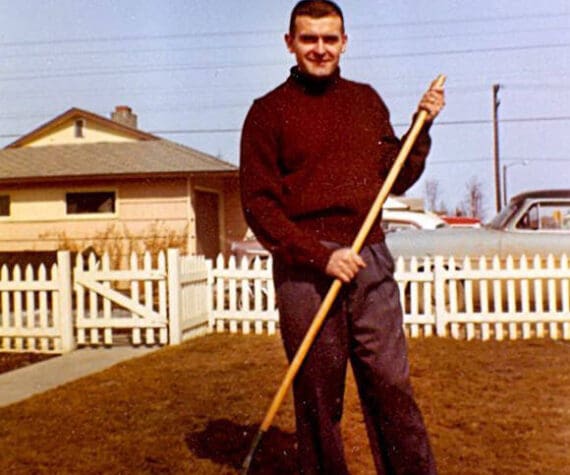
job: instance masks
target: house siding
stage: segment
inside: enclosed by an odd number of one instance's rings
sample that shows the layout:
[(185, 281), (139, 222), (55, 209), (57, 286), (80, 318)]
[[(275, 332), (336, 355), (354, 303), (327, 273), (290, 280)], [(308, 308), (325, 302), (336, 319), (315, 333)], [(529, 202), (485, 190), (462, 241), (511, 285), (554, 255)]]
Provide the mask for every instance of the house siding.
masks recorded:
[(52, 129), (28, 142), (26, 146), (32, 147), (62, 145), (71, 144), (81, 144), (105, 142), (111, 142), (116, 143), (137, 141), (133, 137), (127, 134), (109, 130), (90, 120), (77, 117), (76, 120), (83, 120), (84, 124), (82, 137), (75, 137), (75, 120), (72, 120)]
[[(70, 247), (79, 251), (96, 243), (100, 246), (116, 244), (121, 240), (124, 255), (134, 248), (150, 242), (168, 245), (169, 238), (184, 239), (184, 245), (178, 245), (182, 250), (191, 254), (196, 253), (195, 220), (192, 204), (192, 190), (202, 188), (209, 189), (221, 195), (220, 223), (221, 227), (220, 245), (223, 252), (228, 253), (232, 241), (242, 239), (247, 229), (240, 209), (237, 178), (195, 178), (181, 177), (165, 179), (102, 180), (88, 183), (80, 181), (28, 187), (0, 187), (0, 194), (9, 194), (11, 203), (11, 216), (0, 218), (0, 252), (23, 251), (50, 251)], [(116, 195), (116, 212), (107, 214), (66, 215), (65, 193), (79, 191), (114, 191)]]

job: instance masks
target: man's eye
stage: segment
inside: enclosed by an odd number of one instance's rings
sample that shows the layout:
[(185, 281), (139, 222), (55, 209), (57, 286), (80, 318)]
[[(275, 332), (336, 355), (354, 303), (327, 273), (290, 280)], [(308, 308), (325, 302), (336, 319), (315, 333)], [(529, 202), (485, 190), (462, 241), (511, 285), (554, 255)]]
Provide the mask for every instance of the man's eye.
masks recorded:
[(318, 37), (316, 36), (307, 35), (303, 35), (302, 34), (301, 39), (304, 43), (314, 43), (318, 41)]

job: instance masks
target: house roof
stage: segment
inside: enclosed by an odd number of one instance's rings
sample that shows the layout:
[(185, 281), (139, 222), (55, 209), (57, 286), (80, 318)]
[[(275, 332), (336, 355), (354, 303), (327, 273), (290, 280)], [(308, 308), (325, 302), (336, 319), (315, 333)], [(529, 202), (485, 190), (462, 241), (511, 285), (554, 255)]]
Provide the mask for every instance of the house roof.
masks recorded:
[(106, 129), (116, 131), (131, 137), (137, 140), (156, 140), (158, 137), (149, 133), (125, 125), (118, 122), (93, 113), (79, 108), (74, 107), (57, 116), (51, 120), (45, 123), (6, 146), (6, 148), (15, 148), (24, 146), (30, 142), (62, 124), (68, 121), (79, 118), (87, 119), (102, 126)]
[(40, 147), (6, 148), (0, 151), (0, 182), (31, 181), (50, 179), (66, 179), (84, 177), (184, 174), (207, 172), (237, 172), (236, 166), (191, 148), (163, 139), (121, 143), (98, 143), (75, 145), (59, 145)]

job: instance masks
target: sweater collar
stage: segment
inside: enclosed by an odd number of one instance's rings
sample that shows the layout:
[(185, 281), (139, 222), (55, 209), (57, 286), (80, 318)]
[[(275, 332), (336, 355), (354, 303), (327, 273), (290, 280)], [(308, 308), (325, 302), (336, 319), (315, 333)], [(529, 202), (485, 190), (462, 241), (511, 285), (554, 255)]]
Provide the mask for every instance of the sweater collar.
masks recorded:
[(290, 79), (296, 84), (302, 87), (305, 92), (309, 94), (319, 95), (325, 93), (335, 85), (337, 84), (340, 78), (340, 68), (337, 68), (335, 72), (332, 75), (322, 78), (311, 76), (299, 70), (298, 66), (293, 66), (290, 71)]

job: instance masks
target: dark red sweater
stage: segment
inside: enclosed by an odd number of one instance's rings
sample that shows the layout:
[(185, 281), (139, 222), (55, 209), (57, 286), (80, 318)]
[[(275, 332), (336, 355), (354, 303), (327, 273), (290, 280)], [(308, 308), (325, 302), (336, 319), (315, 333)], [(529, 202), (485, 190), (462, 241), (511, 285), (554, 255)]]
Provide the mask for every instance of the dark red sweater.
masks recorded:
[[(332, 251), (321, 243), (328, 240), (346, 246), (351, 245), (399, 150), (400, 144), (389, 121), (388, 109), (375, 91), (370, 86), (342, 79), (339, 73), (324, 81), (316, 81), (300, 74), (294, 67), (287, 81), (263, 97), (254, 102), (246, 118), (242, 133), (240, 173), (243, 208), (247, 222), (261, 243), (273, 254), (291, 264), (309, 265), (324, 270)], [(421, 175), (430, 145), (427, 125), (420, 135), (392, 191), (397, 194), (405, 192)], [(381, 226), (375, 225), (366, 242), (378, 242), (384, 238)]]

